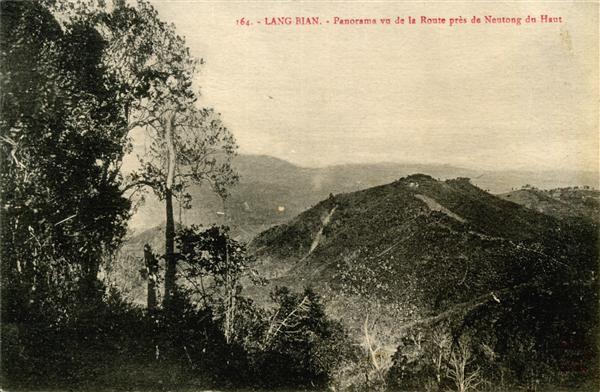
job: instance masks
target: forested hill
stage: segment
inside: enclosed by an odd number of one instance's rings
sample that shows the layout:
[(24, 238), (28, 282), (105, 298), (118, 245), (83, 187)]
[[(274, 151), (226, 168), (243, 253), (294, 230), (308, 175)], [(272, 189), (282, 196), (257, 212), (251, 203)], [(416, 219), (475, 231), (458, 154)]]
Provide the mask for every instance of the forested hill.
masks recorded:
[(593, 352), (597, 309), (598, 243), (598, 226), (590, 221), (578, 219), (564, 220), (537, 212), (493, 195), (473, 185), (465, 178), (441, 181), (418, 173), (392, 183), (356, 192), (331, 196), (290, 221), (262, 233), (250, 244), (260, 263), (260, 271), (270, 278), (268, 288), (254, 291), (255, 298), (262, 302), (268, 289), (278, 286), (300, 288), (311, 285), (325, 297), (330, 314), (341, 319), (357, 335), (364, 335), (371, 319), (377, 326), (382, 347), (388, 350), (408, 344), (407, 330), (416, 340), (421, 332), (430, 333), (438, 327), (475, 334), (503, 358), (516, 358), (524, 354), (519, 347), (530, 346), (523, 365), (552, 358), (560, 366), (587, 366)]
[(388, 301), (414, 304), (425, 314), (443, 310), (478, 296), (505, 290), (525, 284), (538, 285), (554, 284), (556, 279), (591, 280), (596, 272), (597, 227), (584, 221), (566, 222), (501, 199), (478, 188), (465, 179), (438, 181), (427, 175), (411, 175), (392, 183), (357, 192), (332, 196), (285, 224), (271, 228), (257, 237), (250, 245), (262, 263), (261, 269), (271, 274), (271, 283), (293, 286), (314, 285), (334, 299), (341, 294), (373, 296)]
[[(390, 183), (358, 191), (331, 195), (286, 222), (265, 230), (250, 243), (249, 249), (256, 257), (258, 274), (266, 279), (265, 287), (244, 283), (244, 295), (260, 306), (272, 306), (270, 293), (277, 287), (288, 287), (299, 294), (307, 286), (313, 287), (324, 299), (328, 315), (342, 321), (355, 339), (363, 339), (365, 325), (371, 320), (377, 328), (376, 336), (384, 351), (392, 353), (403, 344), (402, 337), (434, 333), (438, 328), (474, 335), (501, 358), (522, 361), (523, 369), (550, 359), (560, 367), (579, 366), (585, 368), (593, 355), (597, 307), (597, 283), (598, 225), (592, 221), (571, 216), (566, 219), (541, 213), (491, 194), (474, 185), (466, 177), (440, 181), (428, 175), (414, 174)], [(163, 232), (149, 231), (136, 237), (128, 245), (133, 253), (147, 243), (160, 250)], [(135, 268), (131, 268), (128, 291), (142, 302), (144, 297), (144, 284)], [(140, 265), (140, 257), (133, 258), (130, 265)], [(530, 346), (526, 355), (521, 349)]]

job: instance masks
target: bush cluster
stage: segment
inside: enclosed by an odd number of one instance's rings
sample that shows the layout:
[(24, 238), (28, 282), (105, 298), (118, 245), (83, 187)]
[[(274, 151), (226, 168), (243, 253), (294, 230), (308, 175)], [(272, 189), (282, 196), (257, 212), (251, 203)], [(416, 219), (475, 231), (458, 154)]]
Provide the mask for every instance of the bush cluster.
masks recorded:
[(283, 387), (322, 388), (328, 385), (336, 368), (348, 354), (348, 337), (341, 325), (327, 318), (318, 295), (308, 289), (303, 293), (293, 293), (285, 288), (279, 288), (272, 294), (276, 305), (272, 311), (261, 310), (247, 299), (239, 306), (236, 325), (236, 339), (227, 343), (224, 336), (222, 322), (211, 307), (200, 306), (192, 300), (190, 293), (183, 289), (178, 290), (168, 308), (161, 308), (150, 311), (128, 303), (114, 290), (110, 290), (94, 303), (80, 304), (77, 311), (60, 322), (40, 314), (30, 314), (20, 321), (14, 320), (2, 323), (2, 382), (4, 386), (25, 388), (34, 387), (79, 387), (166, 388), (192, 385), (230, 387), (253, 386), (266, 388)]

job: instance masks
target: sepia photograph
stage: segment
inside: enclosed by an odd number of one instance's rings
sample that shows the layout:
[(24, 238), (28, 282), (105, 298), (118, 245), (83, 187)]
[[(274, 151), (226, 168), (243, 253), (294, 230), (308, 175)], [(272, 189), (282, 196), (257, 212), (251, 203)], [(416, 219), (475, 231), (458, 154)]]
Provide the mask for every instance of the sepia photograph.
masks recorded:
[(1, 0), (0, 7), (0, 391), (183, 392), (229, 391), (320, 392), (596, 392), (600, 390), (600, 254), (599, 1), (589, 1), (187, 0)]

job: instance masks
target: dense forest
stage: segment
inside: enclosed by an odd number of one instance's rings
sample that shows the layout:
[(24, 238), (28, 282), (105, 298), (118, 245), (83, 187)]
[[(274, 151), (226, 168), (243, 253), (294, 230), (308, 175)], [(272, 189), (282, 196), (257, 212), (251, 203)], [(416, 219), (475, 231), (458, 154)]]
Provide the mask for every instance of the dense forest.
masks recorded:
[[(235, 141), (214, 110), (197, 105), (198, 93), (193, 81), (201, 61), (192, 57), (174, 27), (163, 22), (149, 3), (141, 1), (131, 5), (125, 2), (14, 1), (2, 3), (2, 58), (2, 130), (2, 387), (154, 387), (180, 385), (256, 385), (323, 386), (329, 381), (333, 367), (344, 358), (344, 333), (339, 324), (326, 318), (319, 298), (308, 289), (305, 298), (281, 288), (272, 295), (277, 308), (268, 313), (240, 297), (241, 278), (250, 274), (252, 260), (243, 246), (230, 239), (226, 228), (202, 229), (175, 227), (173, 200), (189, 205), (188, 185), (206, 183), (223, 199), (238, 177), (229, 164), (236, 149)], [(148, 190), (159, 197), (165, 209), (165, 247), (156, 254), (148, 247), (140, 263), (149, 285), (147, 306), (141, 308), (123, 300), (117, 288), (107, 285), (102, 278), (123, 239), (134, 202)], [(142, 128), (152, 142), (137, 171), (124, 175), (120, 169), (125, 155), (131, 151), (130, 131)], [(194, 281), (211, 280), (212, 292), (202, 291), (200, 303), (189, 285), (178, 284), (177, 279)], [(290, 318), (279, 320), (301, 305), (303, 318), (292, 323)]]
[[(271, 389), (455, 391), (548, 390), (555, 388), (597, 388), (598, 348), (598, 219), (580, 219), (587, 209), (568, 215), (569, 200), (560, 203), (561, 214), (546, 215), (484, 192), (464, 178), (443, 182), (424, 175), (405, 177), (391, 184), (328, 197), (291, 220), (264, 231), (248, 244), (232, 235), (228, 226), (183, 225), (176, 212), (202, 202), (192, 190), (204, 186), (224, 205), (240, 177), (232, 163), (237, 151), (236, 140), (215, 109), (202, 107), (196, 76), (204, 60), (194, 58), (173, 25), (166, 24), (148, 1), (1, 1), (0, 71), (1, 387), (10, 391), (47, 388), (77, 390)], [(139, 256), (122, 260), (129, 219), (147, 194), (159, 200), (164, 216), (158, 242), (147, 239), (137, 244)], [(124, 157), (132, 153), (132, 131), (144, 131), (149, 144), (135, 171), (122, 171)], [(125, 297), (126, 287), (109, 278), (120, 264), (120, 281), (144, 281), (146, 295), (142, 305)]]

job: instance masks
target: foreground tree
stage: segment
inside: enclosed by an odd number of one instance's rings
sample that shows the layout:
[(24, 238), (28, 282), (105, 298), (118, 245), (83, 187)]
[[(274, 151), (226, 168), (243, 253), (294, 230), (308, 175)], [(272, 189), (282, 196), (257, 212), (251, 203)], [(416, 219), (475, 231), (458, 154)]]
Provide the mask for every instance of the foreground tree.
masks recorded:
[(56, 13), (69, 20), (84, 20), (93, 25), (108, 44), (102, 52), (102, 63), (114, 81), (118, 94), (117, 99), (118, 113), (126, 118), (125, 128), (127, 132), (142, 130), (149, 146), (143, 157), (139, 159), (139, 169), (131, 174), (128, 185), (123, 188), (123, 193), (133, 193), (144, 188), (150, 188), (165, 205), (165, 252), (166, 268), (164, 282), (164, 303), (168, 303), (175, 288), (176, 270), (177, 261), (174, 255), (175, 222), (173, 209), (174, 198), (179, 197), (179, 204), (190, 207), (191, 197), (185, 190), (192, 184), (208, 183), (223, 198), (227, 196), (226, 188), (238, 180), (230, 164), (237, 148), (233, 137), (214, 111), (197, 106), (198, 93), (193, 84), (198, 65), (202, 63), (191, 55), (184, 39), (176, 33), (175, 28), (160, 19), (157, 12), (148, 1), (138, 0), (132, 3), (116, 0), (109, 4), (105, 1), (91, 2), (73, 2), (65, 0), (49, 1)]
[(177, 259), (175, 252), (175, 240), (174, 197), (183, 198), (178, 201), (186, 207), (190, 207), (191, 197), (185, 190), (195, 184), (209, 183), (220, 196), (226, 197), (226, 186), (234, 183), (237, 178), (230, 165), (235, 149), (233, 137), (220, 121), (212, 110), (188, 108), (186, 112), (170, 112), (166, 117), (148, 125), (151, 144), (148, 154), (141, 160), (143, 168), (131, 175), (132, 187), (146, 186), (151, 188), (158, 197), (165, 202), (166, 221), (165, 232), (165, 254), (166, 264), (164, 294), (164, 300), (166, 305), (175, 289)]
[(119, 164), (126, 149), (126, 121), (116, 104), (119, 93), (110, 82), (111, 77), (102, 63), (102, 55), (107, 43), (90, 24), (80, 20), (60, 24), (40, 2), (2, 2), (2, 47), (0, 55), (1, 77), (0, 156), (2, 168), (1, 180), (2, 261), (3, 295), (3, 311), (15, 310), (14, 318), (29, 306), (50, 301), (49, 288), (65, 291), (70, 284), (87, 297), (98, 294), (97, 277), (102, 257), (115, 249), (124, 233), (130, 202), (122, 196)]
[(185, 190), (193, 184), (208, 183), (223, 199), (227, 194), (226, 189), (238, 180), (231, 166), (231, 160), (237, 148), (233, 136), (220, 120), (219, 114), (210, 109), (199, 108), (196, 103), (199, 95), (194, 89), (194, 80), (199, 62), (190, 53), (184, 39), (176, 34), (174, 26), (161, 22), (155, 9), (146, 1), (139, 1), (133, 6), (116, 1), (111, 10), (105, 7), (88, 10), (88, 18), (96, 21), (99, 29), (110, 43), (103, 55), (103, 60), (111, 75), (118, 81), (120, 88), (119, 102), (120, 112), (127, 120), (127, 130), (143, 129), (150, 146), (140, 161), (140, 169), (130, 175), (130, 183), (124, 188), (124, 192), (149, 187), (165, 205), (165, 250), (166, 268), (164, 282), (164, 303), (168, 303), (175, 288), (177, 262), (174, 251), (175, 225), (173, 199), (180, 196), (180, 203), (189, 208), (191, 197)]

